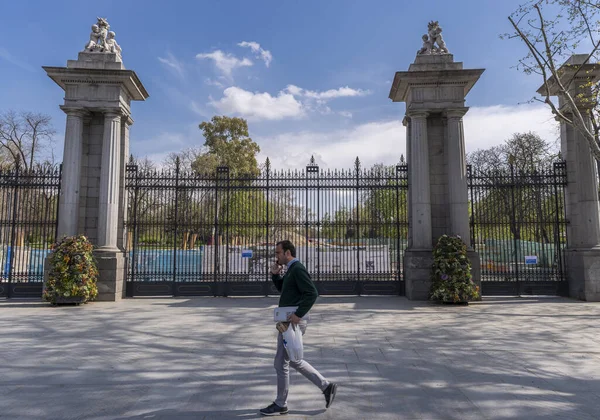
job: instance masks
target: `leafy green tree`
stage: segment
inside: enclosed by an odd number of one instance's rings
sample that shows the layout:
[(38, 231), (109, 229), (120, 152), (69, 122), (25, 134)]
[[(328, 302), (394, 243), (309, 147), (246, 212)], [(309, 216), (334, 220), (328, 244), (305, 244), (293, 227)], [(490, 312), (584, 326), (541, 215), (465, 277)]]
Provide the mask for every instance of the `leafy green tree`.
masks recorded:
[(366, 178), (371, 187), (363, 192), (359, 209), (359, 221), (362, 228), (359, 236), (371, 238), (394, 238), (400, 235), (402, 239), (407, 237), (408, 210), (407, 197), (407, 180), (396, 176), (396, 167), (376, 164), (366, 174)]
[(511, 237), (518, 240), (534, 240), (540, 242), (551, 242), (553, 235), (549, 229), (556, 217), (556, 209), (554, 191), (542, 185), (541, 171), (550, 169), (558, 156), (554, 151), (554, 147), (533, 132), (515, 134), (503, 144), (488, 149), (478, 150), (468, 155), (467, 160), (472, 167), (474, 183), (478, 184), (476, 197), (472, 197), (472, 220), (478, 228), (476, 237), (495, 238), (504, 238)]
[(259, 175), (260, 171), (257, 161), (256, 156), (260, 151), (260, 147), (249, 137), (247, 121), (239, 117), (213, 116), (210, 122), (202, 122), (198, 127), (203, 131), (205, 151), (197, 156), (191, 166), (197, 173), (213, 173), (218, 166), (226, 166), (230, 168), (230, 174), (236, 176), (241, 175), (255, 177)]
[(230, 243), (236, 240), (241, 240), (245, 243), (255, 243), (264, 241), (266, 232), (266, 200), (264, 191), (247, 189), (236, 189), (229, 192), (229, 197), (225, 200), (221, 210), (220, 220), (227, 220), (226, 227), (223, 233), (227, 235)]
[[(260, 173), (256, 157), (261, 148), (249, 136), (247, 121), (241, 118), (222, 116), (213, 116), (211, 121), (202, 122), (199, 126), (203, 133), (205, 140), (202, 150), (194, 148), (184, 151), (180, 159), (180, 164), (190, 162), (189, 166), (197, 174), (201, 175), (207, 186), (215, 185), (216, 189), (206, 188), (198, 198), (198, 205), (210, 206), (212, 209), (216, 201), (216, 216), (214, 222), (220, 225), (224, 217), (236, 219), (247, 216), (242, 205), (231, 205), (239, 201), (226, 203), (228, 182), (233, 178), (238, 182), (240, 178), (246, 178), (245, 183), (249, 185)], [(213, 223), (210, 242), (215, 243), (216, 228)], [(217, 173), (217, 167), (228, 167), (228, 173)], [(230, 210), (243, 212), (239, 214), (232, 214)], [(203, 236), (203, 232), (195, 232)], [(219, 232), (221, 237), (223, 232)], [(235, 198), (239, 198), (237, 194)]]

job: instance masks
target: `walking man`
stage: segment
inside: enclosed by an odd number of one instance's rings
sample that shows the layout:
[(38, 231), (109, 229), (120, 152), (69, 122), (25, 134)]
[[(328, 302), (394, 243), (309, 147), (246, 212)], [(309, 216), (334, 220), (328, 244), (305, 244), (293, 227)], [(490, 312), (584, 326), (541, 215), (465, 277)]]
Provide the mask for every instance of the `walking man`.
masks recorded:
[[(306, 316), (318, 297), (318, 293), (305, 266), (296, 257), (296, 251), (294, 245), (287, 239), (276, 244), (276, 261), (271, 268), (272, 280), (277, 290), (281, 292), (279, 303), (279, 307), (297, 306), (295, 313), (290, 316), (289, 321), (299, 327), (304, 336), (306, 330), (308, 317)], [(268, 416), (288, 414), (287, 402), (289, 387), (289, 369), (290, 365), (314, 384), (323, 392), (327, 409), (332, 404), (336, 394), (337, 384), (328, 381), (313, 367), (306, 361), (291, 362), (283, 344), (282, 334), (279, 332), (274, 365), (277, 375), (277, 398), (272, 404), (265, 408), (260, 410), (260, 414)], [(288, 267), (284, 276), (280, 274), (284, 265)]]

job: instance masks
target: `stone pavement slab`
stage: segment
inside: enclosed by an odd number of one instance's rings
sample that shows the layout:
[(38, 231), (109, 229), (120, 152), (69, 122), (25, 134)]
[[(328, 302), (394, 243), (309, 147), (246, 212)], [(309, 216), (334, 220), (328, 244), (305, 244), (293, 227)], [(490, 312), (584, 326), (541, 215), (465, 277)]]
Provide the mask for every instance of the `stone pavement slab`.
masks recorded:
[[(291, 419), (600, 419), (600, 304), (557, 298), (488, 298), (465, 307), (409, 301), (401, 297), (321, 297), (313, 310), (305, 339), (305, 358), (330, 379), (340, 384), (335, 404), (325, 411), (322, 393), (292, 369), (289, 405)], [(158, 298), (54, 308), (40, 302), (0, 301), (0, 419), (48, 420), (53, 419), (259, 419), (258, 411), (275, 398), (275, 373), (272, 365), (277, 335), (271, 320), (277, 298)]]

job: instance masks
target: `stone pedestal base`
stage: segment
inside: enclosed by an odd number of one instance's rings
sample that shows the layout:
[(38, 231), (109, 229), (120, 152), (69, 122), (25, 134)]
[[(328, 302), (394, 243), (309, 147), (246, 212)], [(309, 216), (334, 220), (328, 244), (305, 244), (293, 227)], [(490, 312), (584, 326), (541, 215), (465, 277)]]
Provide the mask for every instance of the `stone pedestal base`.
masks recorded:
[(125, 70), (120, 56), (114, 53), (83, 52), (80, 52), (78, 56), (78, 60), (68, 60), (67, 64), (67, 68), (90, 69)]
[(600, 302), (600, 246), (589, 249), (566, 250), (567, 277), (569, 285), (569, 295), (580, 300)]
[[(431, 278), (431, 272), (433, 261), (432, 250), (406, 250), (404, 256), (404, 273), (406, 297), (410, 300), (428, 300), (432, 283)], [(481, 294), (481, 277), (480, 258), (477, 252), (469, 251), (467, 254), (472, 266), (472, 276), (473, 280), (478, 287)]]
[(405, 289), (406, 297), (410, 300), (428, 300), (431, 286), (431, 270), (433, 262), (432, 250), (406, 250), (403, 258), (404, 269)]
[(97, 301), (118, 301), (125, 297), (125, 281), (126, 277), (125, 268), (125, 258), (123, 252), (117, 250), (113, 251), (97, 250), (93, 251), (97, 262), (99, 273), (99, 277), (97, 282), (98, 294)]

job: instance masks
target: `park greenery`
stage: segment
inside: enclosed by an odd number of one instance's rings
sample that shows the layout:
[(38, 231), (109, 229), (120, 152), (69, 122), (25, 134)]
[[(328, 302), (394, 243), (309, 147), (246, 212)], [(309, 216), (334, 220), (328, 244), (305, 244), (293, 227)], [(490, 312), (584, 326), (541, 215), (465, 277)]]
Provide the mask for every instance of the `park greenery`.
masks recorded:
[[(260, 167), (257, 162), (258, 146), (248, 136), (247, 122), (241, 118), (213, 117), (211, 121), (200, 124), (205, 141), (203, 148), (193, 152), (189, 149), (167, 159), (165, 172), (158, 174), (155, 169), (156, 164), (143, 160), (139, 162), (136, 178), (129, 181), (129, 185), (138, 187), (130, 190), (128, 223), (136, 223), (137, 243), (142, 246), (174, 246), (185, 249), (204, 244), (258, 244), (286, 236), (346, 245), (364, 241), (392, 243), (398, 238), (405, 242), (408, 238), (408, 181), (402, 171), (406, 170), (403, 156), (398, 166), (375, 165), (369, 168), (361, 168), (359, 160), (352, 169), (329, 172), (319, 169), (315, 172), (273, 170), (268, 160)], [(533, 132), (515, 134), (500, 145), (468, 154), (474, 185), (469, 198), (474, 239), (479, 242), (495, 239), (553, 243), (564, 235), (557, 223), (564, 211), (563, 189), (548, 188), (543, 180), (555, 173), (554, 163), (560, 160), (556, 146)], [(186, 185), (191, 188), (153, 189), (156, 177), (166, 177), (171, 184)], [(245, 152), (232, 157), (237, 149)]]
[[(364, 241), (394, 243), (397, 238), (405, 242), (408, 237), (407, 179), (404, 158), (396, 165), (377, 164), (364, 169), (358, 160), (351, 169), (328, 171), (320, 168), (309, 176), (329, 180), (327, 189), (314, 180), (310, 181), (310, 196), (305, 193), (307, 171), (272, 170), (268, 160), (259, 165), (257, 158), (260, 148), (250, 137), (247, 121), (238, 117), (215, 116), (199, 125), (204, 141), (202, 146), (171, 153), (163, 162), (131, 158), (128, 174), (128, 214), (126, 219), (130, 229), (135, 222), (135, 242), (142, 246), (175, 246), (186, 250), (204, 244), (226, 243), (233, 244), (263, 243), (284, 236), (348, 244)], [(554, 162), (560, 159), (556, 146), (533, 133), (517, 133), (500, 145), (468, 154), (468, 161), (478, 186), (488, 186), (469, 196), (474, 239), (480, 242), (489, 239), (510, 239), (550, 243), (565, 235), (555, 222), (565, 209), (561, 190), (558, 194), (539, 185), (540, 175), (552, 172)], [(21, 172), (44, 171), (49, 175), (56, 171), (42, 151), (49, 146), (48, 140), (53, 131), (49, 118), (34, 114), (7, 112), (2, 117), (4, 143), (2, 147), (5, 172), (14, 173), (16, 162), (24, 162), (18, 167)], [(33, 211), (49, 220), (56, 211), (57, 196), (48, 189), (27, 188), (19, 201), (30, 203)], [(16, 234), (31, 245), (51, 242), (52, 232), (37, 228)], [(152, 188), (158, 180), (190, 188)], [(9, 139), (10, 126), (21, 140)], [(356, 188), (358, 174), (360, 188)]]
[(554, 165), (560, 159), (555, 146), (534, 133), (516, 133), (501, 145), (478, 150), (467, 155), (467, 159), (472, 171), (471, 181), (474, 186), (470, 191), (470, 207), (474, 238), (478, 243), (487, 239), (526, 241), (542, 243), (552, 243), (565, 235), (565, 231), (558, 231), (564, 210), (564, 194), (562, 188), (550, 185), (550, 181), (555, 182), (560, 175)]

